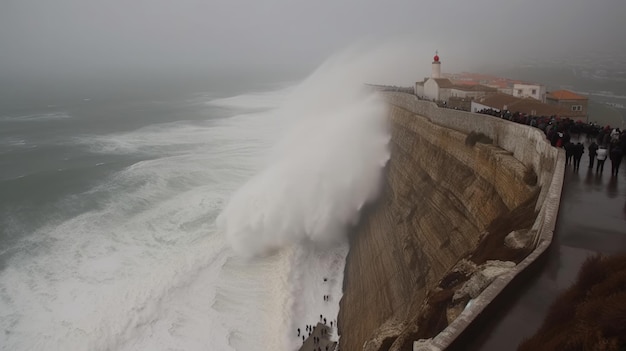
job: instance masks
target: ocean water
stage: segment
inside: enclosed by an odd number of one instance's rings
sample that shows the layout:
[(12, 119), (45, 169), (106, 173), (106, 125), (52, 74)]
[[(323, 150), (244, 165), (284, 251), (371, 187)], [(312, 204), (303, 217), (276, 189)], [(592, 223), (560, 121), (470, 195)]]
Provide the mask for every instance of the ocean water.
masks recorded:
[[(380, 98), (362, 84), (382, 61), (366, 59), (359, 53), (342, 54), (328, 61), (302, 82), (249, 91), (227, 96), (220, 89), (148, 99), (105, 100), (93, 95), (28, 111), (0, 111), (0, 350), (296, 350), (302, 342), (296, 330), (320, 321), (320, 314), (333, 322), (339, 309), (345, 257), (349, 249), (345, 230), (358, 221), (360, 208), (377, 196), (383, 168), (389, 157), (385, 107)], [(383, 60), (391, 68), (394, 60)]]

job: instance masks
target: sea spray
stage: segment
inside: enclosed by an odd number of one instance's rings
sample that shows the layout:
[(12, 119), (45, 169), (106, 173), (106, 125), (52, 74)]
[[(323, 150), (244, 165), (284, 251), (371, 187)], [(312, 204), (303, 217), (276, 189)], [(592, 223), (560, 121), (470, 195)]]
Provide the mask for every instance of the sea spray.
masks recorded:
[(330, 243), (345, 233), (347, 227), (356, 223), (360, 209), (377, 195), (384, 166), (389, 157), (388, 143), (389, 137), (385, 119), (386, 107), (382, 99), (365, 86), (358, 75), (350, 76), (344, 65), (335, 62), (325, 65), (296, 89), (285, 105), (274, 112), (288, 125), (287, 131), (271, 153), (272, 159), (261, 172), (251, 179), (236, 192), (218, 218), (218, 226), (225, 232), (232, 247), (240, 254), (251, 257), (268, 253), (288, 245), (309, 240), (322, 243)]
[[(162, 350), (169, 349), (234, 351), (230, 344), (232, 338), (244, 330), (241, 323), (226, 323), (216, 309), (223, 278), (223, 267), (233, 253), (215, 227), (215, 220), (228, 196), (256, 171), (259, 155), (275, 140), (265, 126), (272, 125), (259, 109), (250, 112), (245, 101), (258, 100), (254, 94), (239, 96), (241, 108), (233, 107), (232, 115), (244, 110), (245, 114), (225, 118), (215, 113), (218, 109), (210, 107), (205, 121), (180, 121), (174, 119), (168, 123), (151, 123), (142, 128), (113, 133), (69, 134), (64, 143), (73, 144), (87, 163), (95, 155), (132, 155), (140, 160), (120, 170), (111, 170), (87, 191), (65, 196), (54, 211), (55, 219), (47, 222), (32, 233), (24, 230), (23, 237), (11, 249), (16, 253), (8, 259), (4, 255), (0, 275), (0, 350)], [(236, 304), (249, 297), (244, 290), (242, 295), (230, 294)], [(85, 202), (96, 203), (94, 207), (78, 209)], [(244, 334), (250, 344), (259, 340)], [(235, 318), (246, 318), (250, 313), (246, 311)], [(43, 174), (42, 182), (55, 180)], [(77, 207), (69, 215), (67, 207)], [(181, 116), (189, 110), (185, 104)], [(261, 274), (274, 269), (268, 266)], [(239, 350), (255, 349), (242, 346)], [(99, 171), (106, 166), (93, 168)]]
[[(380, 190), (384, 167), (390, 156), (388, 145), (390, 136), (386, 118), (387, 106), (380, 95), (366, 85), (372, 73), (378, 74), (394, 61), (379, 51), (373, 57), (360, 51), (348, 51), (331, 58), (312, 75), (293, 90), (282, 105), (271, 113), (284, 130), (260, 171), (234, 193), (217, 220), (218, 229), (224, 233), (230, 245), (240, 256), (249, 258), (251, 266), (263, 264), (265, 256), (275, 262), (276, 269), (282, 272), (288, 267), (287, 276), (279, 277), (275, 274), (263, 281), (253, 278), (258, 283), (267, 286), (262, 290), (275, 292), (268, 295), (274, 311), (258, 315), (265, 331), (259, 338), (268, 349), (296, 350), (302, 342), (295, 331), (299, 328), (303, 334), (307, 325), (316, 325), (322, 314), (329, 322), (335, 320), (339, 309), (345, 260), (348, 250), (347, 229), (358, 222), (360, 212), (364, 205), (376, 198)], [(331, 339), (338, 340), (336, 322)], [(241, 349), (240, 343), (230, 343), (237, 349)], [(327, 302), (325, 295), (331, 296)]]
[[(208, 102), (183, 104), (167, 121), (151, 122), (136, 130), (133, 123), (115, 132), (95, 129), (87, 134), (80, 128), (64, 134), (61, 142), (77, 154), (75, 173), (87, 177), (96, 176), (86, 191), (69, 192), (54, 206), (54, 218), (30, 230), (21, 227), (23, 238), (10, 247), (15, 253), (0, 272), (0, 325), (4, 333), (0, 347), (13, 350), (47, 349), (132, 350), (138, 349), (231, 350), (295, 350), (300, 342), (295, 330), (318, 322), (320, 313), (330, 320), (337, 315), (347, 244), (344, 228), (357, 221), (360, 207), (375, 196), (388, 155), (384, 103), (362, 83), (382, 82), (371, 74), (388, 77), (389, 67), (408, 67), (393, 61), (380, 60), (384, 50), (374, 53), (354, 50), (332, 58), (298, 87), (273, 93), (247, 94)], [(206, 108), (206, 119), (181, 120), (194, 105)], [(36, 175), (54, 187), (56, 173)], [(150, 118), (133, 106), (128, 118)], [(252, 236), (260, 223), (266, 225), (259, 240)], [(111, 167), (114, 160), (133, 160), (127, 166)], [(248, 204), (247, 191), (258, 197), (256, 207)], [(247, 218), (248, 214), (269, 216), (269, 225), (261, 218)], [(231, 250), (232, 243), (240, 243), (242, 255)], [(239, 188), (241, 199), (238, 206), (232, 194)], [(63, 182), (73, 181), (72, 174), (64, 173)], [(214, 221), (219, 212), (221, 224), (218, 232)], [(259, 254), (274, 250), (279, 252), (268, 257)], [(238, 229), (232, 242), (229, 229)], [(230, 197), (230, 210), (222, 211)], [(97, 167), (89, 164), (109, 160)], [(47, 145), (40, 138), (37, 145)]]

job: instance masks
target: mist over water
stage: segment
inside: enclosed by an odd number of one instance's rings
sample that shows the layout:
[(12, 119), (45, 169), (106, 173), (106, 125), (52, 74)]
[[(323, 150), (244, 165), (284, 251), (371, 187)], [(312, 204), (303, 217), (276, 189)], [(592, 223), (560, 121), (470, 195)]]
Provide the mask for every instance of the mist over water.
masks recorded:
[[(224, 233), (230, 245), (243, 260), (254, 266), (268, 259), (277, 261), (275, 270), (284, 274), (280, 279), (273, 280), (272, 297), (280, 301), (270, 320), (272, 335), (281, 335), (279, 339), (267, 340), (268, 349), (296, 350), (303, 341), (295, 334), (297, 327), (304, 331), (307, 324), (316, 325), (322, 314), (329, 322), (336, 318), (342, 293), (343, 271), (348, 248), (346, 233), (349, 226), (356, 224), (361, 210), (365, 204), (375, 199), (379, 191), (384, 167), (390, 156), (388, 145), (390, 137), (386, 120), (386, 105), (376, 93), (363, 84), (381, 71), (388, 71), (392, 66), (394, 56), (387, 56), (384, 51), (366, 53), (360, 50), (349, 50), (330, 59), (294, 90), (272, 114), (283, 128), (260, 170), (232, 195), (228, 203), (217, 219), (218, 230)], [(336, 320), (332, 338), (337, 339)], [(324, 295), (330, 295), (330, 301), (323, 301)]]
[(232, 247), (241, 254), (251, 256), (270, 252), (284, 246), (308, 240), (327, 244), (339, 239), (349, 226), (357, 223), (359, 211), (364, 204), (374, 199), (378, 190), (383, 167), (389, 158), (387, 146), (389, 138), (385, 117), (386, 108), (384, 102), (363, 84), (363, 72), (349, 68), (356, 57), (347, 55), (341, 60), (329, 61), (304, 82), (290, 95), (285, 104), (273, 112), (286, 126), (286, 130), (270, 155), (270, 159), (262, 170), (234, 194), (229, 203), (218, 219), (219, 228), (225, 232)]
[[(11, 221), (10, 240), (3, 242), (3, 267), (0, 273), (0, 350), (48, 349), (131, 350), (135, 349), (236, 350), (295, 350), (302, 343), (295, 330), (318, 322), (321, 313), (331, 322), (336, 317), (342, 292), (343, 269), (348, 246), (345, 230), (357, 222), (362, 206), (376, 197), (389, 154), (385, 104), (364, 83), (376, 83), (384, 71), (392, 72), (398, 61), (385, 50), (356, 49), (334, 56), (298, 86), (218, 98), (198, 96), (150, 106), (163, 114), (150, 122), (134, 120), (144, 109), (134, 103), (127, 106), (124, 126), (107, 127), (105, 121), (85, 120), (88, 107), (57, 112), (54, 107), (38, 115), (12, 114), (1, 122), (23, 133), (40, 125), (36, 133), (20, 135), (3, 141), (17, 151), (6, 151), (16, 170), (0, 186), (15, 189), (1, 205), (21, 216), (4, 218)], [(64, 154), (44, 153), (50, 161), (40, 170), (29, 166), (29, 160), (13, 161), (13, 155), (38, 140), (36, 151), (56, 147)], [(56, 190), (48, 195), (45, 206), (34, 207), (35, 225), (21, 208), (37, 201), (37, 195), (24, 199), (20, 195), (35, 182)], [(185, 111), (205, 111), (207, 118), (186, 119)], [(57, 186), (54, 182), (73, 184), (71, 179), (84, 179), (79, 186)], [(168, 120), (168, 113), (183, 115)], [(66, 131), (76, 124), (76, 133)], [(331, 295), (330, 301), (323, 301), (323, 295)]]

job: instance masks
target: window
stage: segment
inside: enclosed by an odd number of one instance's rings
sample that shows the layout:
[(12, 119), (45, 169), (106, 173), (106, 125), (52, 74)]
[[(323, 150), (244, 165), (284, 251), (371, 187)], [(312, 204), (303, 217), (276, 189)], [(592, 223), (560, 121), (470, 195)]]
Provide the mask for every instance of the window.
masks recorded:
[(518, 91), (517, 91), (520, 96), (522, 93), (522, 89), (518, 89)]
[(535, 95), (536, 93), (536, 89), (532, 89), (532, 95)]
[(571, 108), (572, 111), (582, 111), (582, 105), (572, 105)]

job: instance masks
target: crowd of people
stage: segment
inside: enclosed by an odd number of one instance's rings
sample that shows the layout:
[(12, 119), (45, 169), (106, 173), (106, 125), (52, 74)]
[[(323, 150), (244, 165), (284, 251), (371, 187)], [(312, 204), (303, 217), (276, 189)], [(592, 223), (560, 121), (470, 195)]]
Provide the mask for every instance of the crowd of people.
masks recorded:
[[(297, 328), (297, 337), (302, 337), (303, 348), (308, 340), (312, 338), (312, 351), (339, 351), (336, 343), (330, 341), (330, 336), (333, 330), (337, 325), (336, 321), (328, 321), (324, 315), (320, 314), (320, 319), (317, 325), (306, 325), (303, 333), (300, 328)], [(328, 302), (330, 301), (332, 295), (323, 295), (323, 301)], [(328, 278), (323, 278), (324, 283), (328, 283)], [(331, 328), (328, 328), (329, 324)]]
[(573, 143), (571, 139), (572, 135), (577, 135), (579, 141), (584, 133), (589, 143), (587, 150), (589, 161), (589, 169), (593, 170), (595, 164), (595, 173), (603, 174), (604, 164), (608, 157), (611, 162), (611, 175), (617, 177), (621, 162), (626, 152), (626, 131), (622, 131), (618, 128), (613, 128), (592, 123), (586, 123), (568, 118), (560, 118), (556, 116), (534, 116), (523, 114), (518, 112), (512, 113), (506, 110), (500, 111), (492, 109), (484, 109), (477, 112), (509, 120), (514, 122), (528, 125), (538, 128), (544, 132), (551, 145), (564, 148), (566, 155), (566, 165), (572, 164), (574, 170), (578, 171), (581, 159), (586, 150), (581, 142)]

